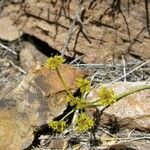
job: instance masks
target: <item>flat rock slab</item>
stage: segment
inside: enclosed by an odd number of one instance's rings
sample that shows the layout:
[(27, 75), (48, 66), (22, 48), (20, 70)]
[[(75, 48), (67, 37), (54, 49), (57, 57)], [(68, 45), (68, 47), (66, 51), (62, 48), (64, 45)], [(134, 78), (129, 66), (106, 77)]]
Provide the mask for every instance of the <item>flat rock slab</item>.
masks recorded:
[[(99, 120), (100, 124), (105, 124), (109, 125), (113, 123), (117, 125), (120, 128), (124, 128), (137, 129), (141, 130), (150, 131), (150, 90), (148, 89), (140, 91), (139, 91), (125, 97), (121, 99), (117, 102), (107, 108), (102, 111), (102, 109), (105, 107), (98, 107), (98, 110), (103, 112), (102, 113), (99, 117)], [(109, 87), (113, 89), (116, 94), (120, 94), (126, 92), (135, 88), (140, 87), (146, 84), (145, 82), (139, 82), (133, 83), (129, 82), (123, 83), (125, 82), (118, 82), (120, 83), (115, 83)], [(88, 97), (89, 100), (94, 98), (94, 99), (98, 97), (98, 88), (97, 88), (92, 91), (91, 92)], [(97, 111), (95, 109), (91, 109), (87, 111), (91, 114), (91, 113), (95, 113)]]
[(0, 38), (7, 41), (13, 41), (19, 38), (20, 38), (20, 35), (21, 37), (23, 32), (18, 30), (14, 24), (14, 22), (9, 18), (11, 17), (4, 17), (0, 18)]
[[(65, 99), (67, 94), (66, 93), (64, 87), (61, 82), (55, 70), (50, 70), (44, 67), (29, 74), (21, 81), (19, 85), (12, 89), (7, 89), (2, 91), (0, 95), (0, 149), (14, 150), (18, 150), (26, 148), (32, 144), (34, 138), (34, 134), (35, 130), (37, 130), (43, 125), (47, 124), (51, 120), (56, 117), (57, 117), (63, 113), (67, 106)], [(64, 80), (72, 92), (75, 92), (77, 88), (76, 89), (75, 80), (76, 78), (85, 76), (85, 71), (78, 70), (69, 65), (61, 65), (59, 68), (61, 74)]]

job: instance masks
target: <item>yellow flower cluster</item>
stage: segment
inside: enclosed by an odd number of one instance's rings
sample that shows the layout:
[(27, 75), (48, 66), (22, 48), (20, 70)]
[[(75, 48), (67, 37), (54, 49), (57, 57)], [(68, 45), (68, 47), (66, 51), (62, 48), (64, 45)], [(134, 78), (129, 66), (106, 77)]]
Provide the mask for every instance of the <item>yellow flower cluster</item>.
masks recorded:
[(75, 126), (75, 130), (78, 132), (85, 132), (91, 128), (92, 128), (94, 124), (94, 120), (84, 113), (86, 107), (91, 107), (103, 105), (103, 106), (107, 106), (115, 102), (116, 102), (116, 97), (113, 91), (114, 90), (109, 89), (104, 86), (99, 90), (99, 99), (91, 103), (86, 101), (85, 98), (86, 94), (90, 92), (90, 81), (86, 79), (78, 78), (76, 81), (76, 85), (79, 89), (81, 93), (81, 95), (77, 97), (76, 97), (73, 95), (64, 81), (59, 71), (58, 66), (64, 63), (65, 59), (63, 59), (63, 57), (57, 55), (53, 57), (50, 57), (47, 61), (46, 66), (50, 69), (56, 69), (57, 72), (59, 77), (60, 77), (61, 81), (65, 88), (68, 95), (66, 99), (67, 103), (71, 106), (73, 106), (73, 110), (68, 113), (59, 121), (50, 121), (49, 126), (55, 131), (60, 133), (64, 131), (68, 126), (65, 120), (69, 117), (68, 116), (75, 112), (75, 110), (79, 110), (79, 113), (77, 119), (76, 117)]
[(115, 94), (112, 89), (109, 89), (104, 86), (102, 86), (99, 91), (99, 104), (103, 106), (107, 106), (115, 102), (116, 102), (116, 98)]
[(49, 124), (50, 127), (54, 130), (61, 133), (62, 132), (66, 129), (67, 125), (65, 121), (50, 121)]
[(76, 128), (75, 128), (77, 132), (85, 132), (92, 128), (94, 124), (94, 123), (93, 119), (88, 116), (84, 113), (79, 114), (81, 115), (76, 119)]
[(57, 55), (53, 57), (51, 57), (48, 59), (47, 60), (46, 66), (50, 69), (56, 69), (57, 67), (65, 62), (65, 59), (62, 57)]
[(76, 83), (77, 87), (81, 90), (80, 91), (82, 94), (86, 92), (89, 93), (90, 91), (90, 81), (86, 79), (78, 78), (77, 80), (76, 78)]

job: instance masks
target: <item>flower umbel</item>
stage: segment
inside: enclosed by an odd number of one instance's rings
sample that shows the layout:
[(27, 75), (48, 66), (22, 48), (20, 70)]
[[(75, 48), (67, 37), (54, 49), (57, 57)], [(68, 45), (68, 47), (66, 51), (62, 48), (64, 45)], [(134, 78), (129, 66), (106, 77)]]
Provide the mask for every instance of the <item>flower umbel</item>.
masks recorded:
[(83, 95), (85, 92), (89, 93), (90, 91), (90, 81), (86, 79), (79, 78), (76, 80), (76, 84), (79, 89), (80, 87), (80, 91)]
[(49, 124), (50, 127), (54, 130), (58, 132), (63, 132), (67, 127), (67, 125), (65, 121), (50, 121)]
[(116, 97), (114, 91), (111, 89), (109, 89), (104, 86), (102, 86), (99, 92), (99, 104), (103, 106), (107, 106), (115, 102), (116, 102)]
[(84, 113), (83, 114), (82, 112), (76, 120), (76, 128), (75, 128), (77, 132), (86, 132), (88, 130), (93, 127), (94, 123), (93, 119), (92, 119)]
[(59, 65), (64, 63), (65, 59), (63, 57), (56, 55), (53, 57), (51, 57), (47, 59), (47, 61), (46, 66), (50, 69), (57, 69), (55, 68), (59, 66)]
[(70, 101), (70, 106), (75, 106), (77, 110), (78, 109), (84, 109), (86, 106), (86, 100), (78, 97), (73, 97), (75, 98)]

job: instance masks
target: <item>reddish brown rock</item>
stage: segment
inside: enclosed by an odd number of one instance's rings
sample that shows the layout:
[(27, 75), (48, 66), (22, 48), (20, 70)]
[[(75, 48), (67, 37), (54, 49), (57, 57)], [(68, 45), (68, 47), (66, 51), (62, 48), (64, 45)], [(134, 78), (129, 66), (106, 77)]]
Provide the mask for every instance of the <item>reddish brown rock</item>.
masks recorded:
[[(34, 134), (35, 130), (37, 130), (43, 125), (47, 124), (51, 120), (56, 117), (62, 114), (66, 108), (67, 104), (65, 100), (66, 96), (65, 89), (60, 80), (55, 70), (50, 70), (43, 67), (36, 71), (27, 75), (19, 84), (19, 85), (12, 89), (8, 89), (4, 90), (0, 96), (0, 140), (0, 149), (6, 150), (13, 150), (11, 149), (19, 150), (27, 147), (31, 145), (34, 138)], [(61, 74), (68, 87), (74, 92), (77, 89), (75, 85), (75, 79), (79, 77), (83, 77), (85, 75), (85, 71), (78, 70), (69, 65), (61, 65), (59, 68)]]

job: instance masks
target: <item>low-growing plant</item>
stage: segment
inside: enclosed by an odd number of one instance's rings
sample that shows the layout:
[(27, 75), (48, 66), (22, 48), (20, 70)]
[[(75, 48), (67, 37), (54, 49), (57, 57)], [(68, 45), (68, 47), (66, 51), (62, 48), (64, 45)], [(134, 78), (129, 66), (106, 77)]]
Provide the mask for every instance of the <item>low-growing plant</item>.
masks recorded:
[(86, 107), (87, 108), (90, 107), (107, 106), (111, 105), (122, 98), (135, 92), (145, 89), (150, 89), (150, 85), (147, 85), (133, 89), (127, 92), (123, 93), (119, 95), (116, 95), (112, 89), (105, 86), (103, 86), (99, 89), (98, 98), (98, 99), (88, 102), (86, 100), (86, 96), (90, 91), (91, 89), (89, 80), (80, 78), (76, 79), (76, 84), (77, 88), (79, 88), (81, 95), (79, 96), (74, 96), (72, 92), (69, 89), (62, 77), (60, 72), (59, 71), (58, 66), (65, 62), (65, 59), (60, 56), (56, 55), (57, 56), (51, 57), (47, 60), (46, 67), (48, 67), (50, 69), (55, 69), (67, 93), (66, 101), (72, 108), (72, 110), (66, 114), (63, 118), (57, 121), (53, 121), (53, 120), (49, 122), (49, 126), (55, 131), (61, 133), (59, 132), (63, 132), (69, 125), (67, 123), (67, 119), (70, 115), (74, 113), (78, 110), (78, 114), (76, 118), (74, 123), (75, 125), (75, 131), (81, 133), (81, 132), (85, 132), (92, 128), (94, 125), (94, 120), (84, 112)]

